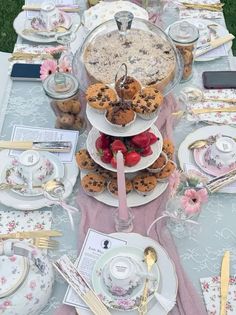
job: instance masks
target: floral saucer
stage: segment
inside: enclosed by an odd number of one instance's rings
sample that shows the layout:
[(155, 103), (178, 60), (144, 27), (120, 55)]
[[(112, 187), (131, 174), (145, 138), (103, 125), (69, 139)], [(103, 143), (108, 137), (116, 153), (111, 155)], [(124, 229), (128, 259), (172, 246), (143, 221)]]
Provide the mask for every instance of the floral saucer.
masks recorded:
[[(31, 197), (32, 196), (38, 196), (43, 194), (42, 188), (38, 188), (28, 189), (28, 180), (26, 176), (21, 168), (19, 161), (15, 158), (10, 158), (6, 161), (6, 165), (1, 175), (1, 182), (5, 182), (14, 185), (25, 185), (26, 187), (19, 189), (11, 189), (16, 193), (25, 196)], [(59, 178), (64, 178), (64, 165), (60, 161), (55, 154), (52, 154), (48, 152), (41, 152), (40, 155), (42, 159), (42, 163), (39, 165), (38, 169), (34, 171), (33, 178), (33, 185), (39, 186), (48, 181), (52, 179)]]
[(220, 164), (215, 160), (210, 158), (209, 155), (209, 149), (210, 145), (207, 145), (202, 148), (198, 149), (195, 149), (193, 153), (196, 164), (206, 173), (213, 176), (219, 176), (224, 174), (236, 168), (236, 162), (232, 163), (228, 166), (224, 166)]
[[(143, 260), (143, 251), (137, 248), (128, 246), (123, 246), (123, 247), (111, 249), (99, 258), (94, 267), (92, 275), (92, 283), (94, 291), (101, 300), (107, 307), (120, 311), (130, 311), (138, 308), (143, 292), (145, 280), (147, 276), (147, 268), (146, 264)], [(140, 272), (143, 278), (139, 285), (132, 290), (128, 291), (127, 294), (121, 296), (117, 295), (111, 293), (106, 285), (105, 285), (103, 277), (103, 272), (104, 268), (111, 259), (120, 255), (129, 257), (139, 266)], [(149, 275), (148, 302), (154, 297), (154, 293), (158, 288), (160, 281), (160, 273), (157, 263), (153, 267), (151, 275)], [(156, 275), (154, 279), (152, 275)]]

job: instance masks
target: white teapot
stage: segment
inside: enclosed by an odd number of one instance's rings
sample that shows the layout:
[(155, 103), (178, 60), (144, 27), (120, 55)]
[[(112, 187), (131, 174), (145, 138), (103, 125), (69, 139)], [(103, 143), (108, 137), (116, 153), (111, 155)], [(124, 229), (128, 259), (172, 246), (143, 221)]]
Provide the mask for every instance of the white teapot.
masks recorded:
[(36, 247), (23, 241), (8, 240), (4, 241), (0, 241), (0, 314), (13, 315), (34, 315), (39, 314), (46, 305), (51, 295), (54, 279), (53, 268), (48, 259), (47, 255)]

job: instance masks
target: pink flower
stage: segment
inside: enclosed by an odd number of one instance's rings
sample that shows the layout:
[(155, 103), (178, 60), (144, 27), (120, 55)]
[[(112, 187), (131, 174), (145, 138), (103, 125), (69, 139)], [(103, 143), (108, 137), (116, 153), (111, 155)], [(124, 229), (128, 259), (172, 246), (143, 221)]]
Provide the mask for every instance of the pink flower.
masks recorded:
[(181, 172), (179, 170), (175, 170), (170, 176), (169, 179), (169, 183), (170, 193), (172, 197), (175, 195), (180, 183)]
[(36, 287), (36, 282), (35, 281), (31, 281), (30, 283), (30, 287), (33, 291)]
[(42, 64), (40, 70), (40, 78), (41, 80), (45, 80), (49, 75), (56, 72), (57, 70), (57, 64), (55, 60), (45, 60)]
[(71, 64), (70, 64), (68, 60), (64, 59), (61, 61), (60, 62), (59, 67), (59, 71), (62, 72), (67, 73), (65, 72), (69, 72), (69, 74), (72, 70)]
[(12, 302), (9, 300), (5, 300), (7, 301), (4, 301), (3, 305), (6, 307), (8, 307), (12, 305)]
[(3, 284), (7, 282), (5, 281), (7, 281), (5, 277), (4, 276), (0, 278), (0, 283)]
[(32, 293), (28, 293), (25, 297), (29, 300), (32, 300), (33, 298), (33, 297)]
[(9, 259), (11, 262), (15, 262), (17, 258), (15, 257), (17, 256), (13, 256), (9, 257)]
[(65, 50), (65, 47), (61, 45), (60, 46), (54, 47), (52, 47), (45, 49), (45, 51), (53, 56), (53, 58), (59, 60), (63, 51)]
[(197, 191), (193, 189), (189, 189), (185, 191), (184, 196), (181, 197), (181, 204), (184, 209), (187, 213), (192, 214), (196, 213), (200, 210), (201, 206), (201, 203), (206, 202), (208, 198), (206, 189), (204, 188)]

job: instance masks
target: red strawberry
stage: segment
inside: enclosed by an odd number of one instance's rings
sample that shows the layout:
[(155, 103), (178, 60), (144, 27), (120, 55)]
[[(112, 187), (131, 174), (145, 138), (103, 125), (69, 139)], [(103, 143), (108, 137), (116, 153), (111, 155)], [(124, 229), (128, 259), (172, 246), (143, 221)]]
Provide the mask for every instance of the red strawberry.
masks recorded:
[(149, 145), (150, 142), (149, 135), (147, 132), (142, 132), (144, 133), (141, 133), (137, 135), (132, 137), (131, 142), (136, 146), (140, 148), (143, 148)]
[(110, 163), (111, 163), (111, 164), (113, 168), (117, 168), (117, 162), (115, 156), (113, 156)]
[(121, 140), (117, 139), (118, 140), (114, 140), (111, 144), (111, 149), (113, 153), (118, 153), (116, 152), (121, 151), (124, 155), (127, 151), (127, 149), (125, 145)]
[(109, 138), (105, 136), (101, 136), (97, 138), (95, 144), (97, 150), (103, 149), (101, 150), (108, 148), (110, 143), (109, 142)]
[(158, 140), (160, 139), (156, 136), (156, 135), (151, 132), (148, 132), (149, 137), (150, 141), (149, 145), (151, 145), (157, 141)]
[(153, 152), (150, 145), (146, 147), (141, 151), (140, 155), (141, 153), (141, 156), (145, 157), (151, 155)]
[(100, 148), (99, 153), (99, 154), (102, 162), (107, 163), (111, 163), (111, 160), (113, 156), (112, 153), (109, 148), (106, 148), (102, 150)]
[(132, 151), (128, 152), (125, 156), (125, 165), (131, 167), (135, 165), (139, 162), (141, 158), (140, 154), (134, 151)]

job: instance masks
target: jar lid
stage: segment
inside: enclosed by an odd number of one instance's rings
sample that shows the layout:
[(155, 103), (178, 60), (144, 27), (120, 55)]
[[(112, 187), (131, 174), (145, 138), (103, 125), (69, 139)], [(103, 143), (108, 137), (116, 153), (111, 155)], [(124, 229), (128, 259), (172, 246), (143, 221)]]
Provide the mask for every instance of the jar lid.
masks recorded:
[(43, 83), (43, 87), (45, 91), (46, 94), (51, 97), (51, 98), (60, 100), (65, 99), (72, 97), (77, 93), (79, 88), (79, 84), (76, 78), (72, 75), (68, 73), (63, 73), (57, 72), (53, 74), (52, 74), (45, 79)]
[(171, 25), (169, 29), (169, 35), (173, 41), (184, 44), (187, 44), (195, 42), (199, 37), (199, 33), (198, 28), (194, 25), (186, 21), (179, 21), (181, 22), (177, 22)]

